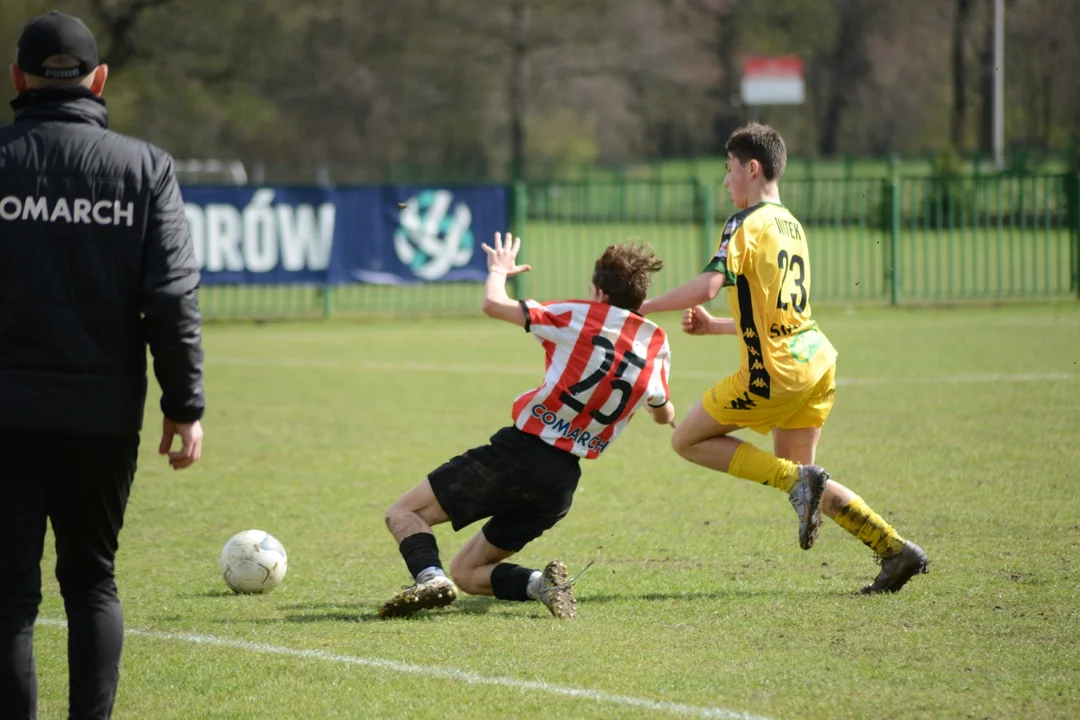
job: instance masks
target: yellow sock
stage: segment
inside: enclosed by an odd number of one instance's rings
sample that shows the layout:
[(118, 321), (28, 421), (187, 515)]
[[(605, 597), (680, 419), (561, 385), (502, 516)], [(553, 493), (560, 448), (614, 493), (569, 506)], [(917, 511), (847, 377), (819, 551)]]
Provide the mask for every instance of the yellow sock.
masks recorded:
[(871, 510), (860, 497), (857, 496), (839, 510), (835, 518), (836, 523), (868, 546), (880, 557), (887, 557), (901, 551), (905, 541), (883, 518)]
[(799, 465), (761, 450), (744, 441), (736, 450), (729, 465), (729, 474), (768, 485), (787, 492), (796, 484), (799, 478)]

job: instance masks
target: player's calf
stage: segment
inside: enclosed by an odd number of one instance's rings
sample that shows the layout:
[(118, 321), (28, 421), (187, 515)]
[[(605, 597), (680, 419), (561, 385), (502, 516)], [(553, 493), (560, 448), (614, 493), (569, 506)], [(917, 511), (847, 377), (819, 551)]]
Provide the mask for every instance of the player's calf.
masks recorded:
[(927, 571), (928, 561), (924, 552), (916, 545), (907, 541), (888, 523), (859, 497), (842, 486), (836, 486), (839, 490), (831, 494), (848, 499), (835, 514), (834, 519), (840, 526), (870, 548), (883, 567), (875, 581), (861, 590), (862, 594), (874, 594), (882, 592), (896, 592), (914, 576)]
[(435, 537), (429, 532), (418, 532), (402, 539), (399, 544), (399, 550), (412, 576), (415, 580), (415, 584), (404, 588), (378, 610), (382, 618), (408, 617), (421, 610), (444, 606), (456, 600), (458, 593), (457, 586), (444, 574)]

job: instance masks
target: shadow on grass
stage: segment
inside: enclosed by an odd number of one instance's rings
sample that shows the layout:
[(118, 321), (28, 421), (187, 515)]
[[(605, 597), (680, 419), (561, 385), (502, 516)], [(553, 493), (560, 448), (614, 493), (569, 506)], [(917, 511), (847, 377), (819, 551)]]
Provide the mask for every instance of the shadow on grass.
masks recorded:
[(739, 600), (751, 598), (838, 597), (853, 595), (851, 590), (840, 588), (833, 590), (815, 590), (782, 588), (768, 589), (737, 589), (733, 588), (704, 591), (675, 592), (667, 593), (617, 593), (593, 593), (577, 591), (578, 602), (582, 604), (643, 601), (656, 602), (715, 600)]
[(178, 597), (184, 599), (210, 598), (225, 597), (233, 597), (239, 595), (228, 589), (215, 589), (192, 593), (179, 594)]
[[(636, 593), (595, 593), (577, 589), (578, 601), (585, 604), (641, 601), (656, 602), (748, 599), (746, 598), (841, 597), (857, 594), (845, 588), (823, 590), (780, 588), (732, 588), (696, 591)], [(335, 620), (359, 622), (379, 618), (377, 611), (378, 603), (364, 602), (309, 602), (275, 606), (275, 610), (287, 612), (286, 620), (294, 622), (313, 622), (321, 620)], [(451, 606), (438, 610), (444, 614), (483, 615), (493, 610), (508, 609), (518, 605), (489, 597), (463, 595)], [(178, 596), (186, 599), (199, 598), (244, 597), (227, 590), (212, 590)], [(432, 614), (432, 611), (421, 611), (416, 618)]]
[[(325, 622), (364, 623), (374, 621), (385, 621), (378, 615), (378, 605), (371, 603), (301, 603), (276, 607), (275, 610), (286, 611), (283, 616), (267, 618), (221, 619), (215, 622), (224, 623), (276, 624), (287, 623), (320, 623)], [(394, 619), (412, 622), (421, 622), (459, 615), (483, 615), (494, 609), (505, 607), (508, 603), (485, 597), (463, 597), (449, 607), (422, 611), (408, 619)]]
[[(224, 619), (210, 621), (225, 624), (242, 623), (262, 625), (337, 623), (400, 622), (427, 622), (443, 620), (457, 616), (478, 616), (489, 615), (520, 620), (551, 621), (547, 612), (536, 612), (524, 617), (519, 611), (525, 604), (508, 602), (489, 597), (464, 596), (448, 607), (421, 611), (409, 618), (385, 620), (378, 615), (378, 603), (357, 602), (349, 603), (332, 603), (326, 602), (298, 603), (274, 607), (275, 611), (284, 613), (275, 617)], [(786, 588), (768, 589), (724, 589), (663, 593), (579, 593), (579, 602), (582, 608), (616, 602), (666, 602), (737, 601), (751, 598), (834, 597), (853, 596), (851, 592), (842, 589), (830, 590), (797, 590)], [(211, 593), (204, 593), (199, 596), (218, 596)]]

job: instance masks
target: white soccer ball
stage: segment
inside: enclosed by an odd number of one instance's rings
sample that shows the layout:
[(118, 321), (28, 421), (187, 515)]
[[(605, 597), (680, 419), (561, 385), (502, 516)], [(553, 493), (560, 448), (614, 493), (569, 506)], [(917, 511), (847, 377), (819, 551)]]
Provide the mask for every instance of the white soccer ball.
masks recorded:
[(265, 531), (253, 529), (236, 534), (225, 544), (219, 559), (219, 567), (224, 581), (236, 593), (269, 593), (281, 583), (287, 571), (287, 556), (284, 548), (278, 540)]

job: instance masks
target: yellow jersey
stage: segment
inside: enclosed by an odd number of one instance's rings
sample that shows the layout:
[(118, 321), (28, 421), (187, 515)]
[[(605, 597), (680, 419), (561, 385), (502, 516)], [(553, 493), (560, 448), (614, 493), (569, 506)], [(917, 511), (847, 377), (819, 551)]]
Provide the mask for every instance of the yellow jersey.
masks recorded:
[(749, 392), (760, 397), (802, 391), (815, 385), (836, 362), (837, 352), (811, 317), (811, 279), (810, 258), (804, 229), (789, 211), (780, 204), (763, 202), (734, 215), (726, 222), (715, 255), (704, 271), (724, 272), (729, 290), (729, 302), (742, 344), (742, 363), (739, 373)]

